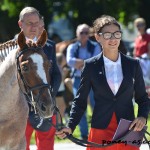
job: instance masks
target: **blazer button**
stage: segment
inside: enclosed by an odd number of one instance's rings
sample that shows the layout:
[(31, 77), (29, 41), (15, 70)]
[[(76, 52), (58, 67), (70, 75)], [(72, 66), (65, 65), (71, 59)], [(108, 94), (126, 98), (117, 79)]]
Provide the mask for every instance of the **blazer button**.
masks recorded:
[(114, 98), (112, 99), (115, 101), (118, 99)]

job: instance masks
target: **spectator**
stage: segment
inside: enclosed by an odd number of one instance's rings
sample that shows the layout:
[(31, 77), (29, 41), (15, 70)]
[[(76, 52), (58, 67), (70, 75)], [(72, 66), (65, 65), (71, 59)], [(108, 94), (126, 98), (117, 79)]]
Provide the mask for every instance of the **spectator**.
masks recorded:
[[(44, 23), (39, 12), (35, 8), (31, 7), (24, 7), (20, 13), (18, 24), (21, 30), (22, 31), (23, 31), (27, 39), (31, 39), (36, 41), (39, 36), (43, 30), (44, 28)], [(51, 78), (51, 82), (50, 84), (52, 88), (53, 94), (53, 98), (55, 98), (55, 96), (58, 90), (61, 80), (61, 75), (57, 65), (56, 60), (55, 46), (53, 42), (49, 40), (48, 40), (46, 44), (43, 49), (49, 60), (53, 62), (52, 67), (51, 71), (50, 69)], [(48, 120), (45, 122), (44, 120), (43, 123), (39, 128), (39, 130), (37, 129), (35, 129), (35, 136), (37, 148), (39, 150), (53, 150), (54, 148), (54, 142), (55, 128), (53, 127), (43, 132), (43, 128), (49, 124), (44, 124), (50, 121)], [(32, 107), (29, 103), (29, 118), (27, 124), (26, 131), (26, 135), (27, 145), (26, 150), (29, 150), (30, 140), (30, 139), (35, 127), (32, 123), (36, 120), (36, 117), (40, 117), (36, 114), (35, 113), (33, 119), (30, 115), (30, 114)], [(56, 122), (56, 118), (55, 114), (52, 118), (52, 123), (55, 124)], [(38, 123), (39, 125), (40, 120), (40, 118)]]
[(134, 22), (134, 24), (138, 31), (138, 35), (136, 39), (135, 40), (135, 47), (133, 53), (134, 56), (136, 57), (140, 57), (142, 54), (147, 53), (149, 56), (150, 54), (150, 35), (146, 33), (146, 21), (142, 18), (137, 18)]
[[(73, 71), (72, 70), (73, 84), (73, 90), (74, 96), (76, 95), (77, 91), (77, 90), (79, 86), (81, 75), (81, 70), (83, 66), (85, 60), (96, 55), (100, 53), (101, 49), (98, 43), (93, 41), (89, 40), (89, 26), (86, 24), (81, 24), (80, 26), (79, 24), (76, 30), (77, 41), (76, 42), (69, 45), (67, 49), (67, 64), (71, 67)], [(87, 139), (88, 133), (88, 126), (87, 121), (86, 114), (84, 114), (79, 124), (81, 134), (81, 138), (83, 139)], [(90, 101), (93, 108), (94, 106), (94, 102), (93, 93), (91, 90), (90, 95)]]
[[(66, 107), (64, 96), (65, 90), (65, 83), (64, 85), (65, 75), (66, 77), (64, 70), (63, 71), (65, 64), (66, 66), (66, 59), (63, 53), (56, 53), (57, 64), (58, 64), (62, 77), (62, 79), (58, 92), (56, 96), (56, 103), (59, 109), (61, 116), (64, 117), (64, 115)], [(58, 123), (61, 123), (61, 121), (59, 117)]]

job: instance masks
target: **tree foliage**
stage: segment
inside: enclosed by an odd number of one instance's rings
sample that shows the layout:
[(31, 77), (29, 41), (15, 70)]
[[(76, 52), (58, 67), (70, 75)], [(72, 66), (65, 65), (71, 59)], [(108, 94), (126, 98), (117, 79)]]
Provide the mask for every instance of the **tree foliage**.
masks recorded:
[(150, 1), (148, 0), (127, 0), (123, 1), (113, 0), (1, 0), (0, 3), (0, 22), (1, 20), (0, 28), (0, 32), (3, 34), (0, 34), (0, 41), (9, 39), (13, 37), (19, 30), (17, 23), (19, 14), (23, 7), (28, 6), (32, 6), (38, 9), (40, 12), (45, 18), (45, 23), (47, 28), (48, 23), (52, 20), (53, 15), (57, 13), (57, 19), (62, 16), (68, 18), (74, 26), (75, 29), (77, 25), (81, 23), (86, 23), (90, 25), (92, 25), (93, 20), (95, 20), (95, 19), (103, 14), (107, 14), (113, 16), (117, 19), (122, 23), (126, 25), (127, 25), (129, 21), (133, 21), (135, 19), (135, 15), (140, 15), (140, 16), (145, 18), (149, 26), (150, 26), (150, 18), (149, 11)]

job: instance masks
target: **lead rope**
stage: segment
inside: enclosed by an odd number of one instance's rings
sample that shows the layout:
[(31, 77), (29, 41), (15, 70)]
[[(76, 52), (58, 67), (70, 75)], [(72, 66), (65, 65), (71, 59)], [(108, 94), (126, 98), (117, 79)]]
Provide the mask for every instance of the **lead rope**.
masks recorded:
[[(130, 130), (123, 136), (117, 140), (113, 141), (110, 142), (112, 143), (106, 144), (99, 144), (94, 142), (86, 141), (88, 140), (83, 140), (76, 138), (71, 134), (66, 133), (67, 136), (65, 137), (67, 138), (74, 143), (81, 146), (86, 147), (92, 147), (99, 148), (103, 148), (114, 145), (114, 144), (119, 143), (125, 143), (123, 140), (129, 135), (132, 130), (133, 132), (133, 129), (134, 127)], [(59, 126), (58, 124), (58, 120), (56, 121), (56, 125), (55, 125), (51, 123), (53, 127), (57, 128), (55, 129), (59, 131), (60, 130), (64, 127), (64, 125), (62, 121), (62, 117), (58, 108), (55, 106), (56, 114), (57, 115), (59, 115), (61, 120), (61, 124)], [(148, 134), (150, 137), (150, 133), (149, 133), (144, 129), (141, 130), (144, 132), (144, 138), (149, 147), (149, 150), (150, 150), (150, 141), (148, 141), (145, 135), (146, 134)]]
[(30, 92), (31, 94), (31, 99), (32, 97), (31, 103), (33, 107), (35, 114), (37, 114), (36, 107), (36, 103), (34, 99), (34, 97), (32, 91)]
[[(62, 119), (62, 117), (60, 112), (58, 108), (56, 107), (58, 106), (55, 106), (56, 116), (56, 124), (53, 124), (51, 121), (51, 125), (55, 128), (57, 129), (55, 130), (59, 130), (58, 131), (62, 129), (64, 126)], [(60, 117), (60, 125), (58, 122), (58, 114)]]
[[(126, 137), (127, 136), (128, 136), (133, 129), (132, 127), (132, 129), (128, 131), (125, 135), (117, 140), (113, 141), (110, 142), (112, 143), (106, 144), (100, 144), (92, 142), (90, 142), (86, 140), (81, 140), (74, 137), (73, 136), (73, 135), (66, 133), (68, 139), (74, 143), (75, 143), (81, 146), (86, 147), (92, 147), (99, 148), (103, 148), (114, 145), (114, 144), (119, 143), (126, 143), (123, 141)], [(150, 133), (148, 133), (145, 129), (141, 130), (144, 132), (144, 138), (146, 142), (146, 145), (147, 143), (150, 150), (150, 141), (148, 141), (145, 135), (146, 134), (148, 134), (150, 137)]]
[[(106, 144), (99, 144), (94, 142), (86, 141), (88, 140), (83, 140), (76, 138), (71, 134), (66, 133), (66, 138), (67, 138), (74, 143), (81, 146), (85, 147), (89, 147), (102, 148), (108, 147), (113, 145), (117, 143), (126, 143), (123, 141), (126, 137), (127, 136), (132, 132), (134, 127), (133, 126), (131, 130), (130, 130), (123, 136), (117, 140), (113, 141), (110, 142), (112, 143)], [(58, 108), (55, 106), (56, 115), (59, 114), (61, 120), (61, 124), (59, 125), (58, 126), (58, 121), (56, 121), (56, 125), (55, 126), (52, 122), (51, 125), (57, 129), (55, 130), (59, 130), (58, 131), (62, 129), (64, 126), (63, 122), (62, 121), (62, 117)], [(147, 139), (145, 135), (146, 134), (148, 134), (150, 137), (150, 133), (149, 133), (144, 129), (141, 130), (144, 132), (144, 138), (149, 147), (149, 150), (150, 150), (150, 143)]]

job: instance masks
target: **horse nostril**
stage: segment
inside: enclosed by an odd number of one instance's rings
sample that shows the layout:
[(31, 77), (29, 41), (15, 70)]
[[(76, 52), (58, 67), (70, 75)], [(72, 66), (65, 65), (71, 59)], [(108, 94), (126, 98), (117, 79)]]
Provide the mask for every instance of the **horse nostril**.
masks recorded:
[(46, 107), (44, 103), (42, 103), (41, 106), (42, 111), (46, 111)]

